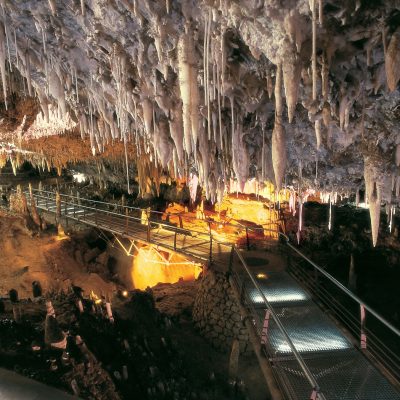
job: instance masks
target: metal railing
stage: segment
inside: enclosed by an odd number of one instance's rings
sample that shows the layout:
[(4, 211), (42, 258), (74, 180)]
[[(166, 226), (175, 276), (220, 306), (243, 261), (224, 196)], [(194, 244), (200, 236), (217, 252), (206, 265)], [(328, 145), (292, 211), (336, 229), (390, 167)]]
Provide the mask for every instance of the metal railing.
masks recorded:
[[(95, 226), (104, 228), (111, 221), (113, 225), (105, 228), (116, 234), (145, 235), (145, 241), (161, 245), (165, 247), (200, 259), (206, 262), (216, 262), (214, 251), (217, 246), (225, 246), (225, 250), (230, 251), (231, 265), (237, 256), (239, 266), (250, 279), (270, 315), (283, 335), (297, 362), (310, 386), (311, 394), (316, 399), (324, 399), (316, 379), (310, 371), (301, 355), (296, 349), (287, 332), (259, 286), (237, 246), (231, 242), (223, 241), (213, 233), (213, 225), (221, 222), (205, 221), (207, 230), (198, 230), (184, 224), (185, 217), (178, 214), (172, 214), (78, 198), (70, 195), (61, 195), (62, 214), (67, 217)], [(234, 226), (238, 233), (245, 231), (245, 237), (250, 238), (249, 232), (254, 232), (263, 237), (271, 237), (273, 233), (280, 238), (289, 257), (289, 270), (296, 279), (306, 286), (316, 299), (331, 311), (335, 316), (356, 338), (358, 346), (391, 380), (394, 385), (399, 386), (400, 378), (400, 339), (400, 331), (339, 282), (311, 260), (289, 241), (289, 237), (281, 232), (263, 228), (234, 225), (225, 223), (225, 225)], [(36, 200), (44, 201), (46, 209), (56, 212), (54, 192), (36, 191), (33, 194)], [(192, 245), (185, 245), (177, 239), (181, 237), (200, 241)], [(166, 222), (166, 220), (178, 217), (179, 226)], [(389, 338), (389, 345), (383, 342), (379, 337)], [(156, 232), (163, 229), (163, 236)], [(259, 328), (261, 344), (263, 338)], [(106, 217), (112, 217), (109, 222)], [(124, 212), (117, 212), (120, 208)]]
[[(309, 399), (318, 400), (322, 400), (326, 399), (324, 395), (321, 391), (316, 377), (313, 375), (304, 359), (296, 348), (287, 331), (279, 318), (272, 305), (268, 300), (264, 292), (253, 275), (243, 256), (236, 246), (232, 245), (229, 269), (229, 273), (233, 278), (234, 285), (237, 291), (240, 295), (242, 305), (245, 305), (250, 311), (250, 313), (253, 317), (253, 324), (256, 334), (259, 338), (259, 342), (266, 352), (267, 356), (272, 360), (274, 353), (268, 343), (268, 326), (272, 318), (277, 328), (281, 333), (291, 352), (291, 353), (303, 374), (305, 380), (309, 385)], [(263, 304), (262, 306), (265, 310), (265, 317), (261, 322), (258, 317), (253, 303), (249, 297), (242, 280), (239, 272), (234, 270), (233, 265), (239, 265), (234, 262), (236, 256), (240, 266), (249, 278), (252, 284), (257, 291)], [(282, 391), (287, 392), (277, 376), (277, 381), (280, 386)]]
[(324, 309), (330, 312), (352, 336), (354, 345), (371, 359), (385, 374), (394, 385), (400, 388), (400, 330), (394, 326), (322, 268), (316, 264), (290, 243), (287, 238), (286, 244), (292, 250), (292, 254), (288, 259), (288, 271), (308, 290)]
[[(134, 218), (143, 220), (144, 215), (148, 220), (161, 224), (173, 226), (177, 226), (182, 229), (197, 231), (193, 226), (201, 227), (209, 232), (210, 239), (224, 244), (224, 240), (220, 236), (235, 237), (235, 242), (239, 242), (241, 246), (245, 247), (249, 249), (254, 245), (266, 244), (271, 239), (278, 239), (279, 228), (284, 225), (282, 220), (269, 221), (267, 225), (274, 228), (266, 228), (262, 226), (246, 225), (238, 221), (232, 219), (228, 222), (207, 217), (201, 219), (182, 213), (175, 213), (152, 210), (149, 208), (142, 208), (88, 199), (61, 193), (59, 193), (62, 202), (71, 206), (78, 205), (83, 208), (94, 210), (97, 212), (113, 212), (115, 215), (126, 216), (127, 220)], [(31, 189), (36, 198), (44, 199), (49, 203), (55, 199), (55, 192), (35, 189)], [(232, 233), (226, 233), (228, 229)], [(233, 243), (228, 241), (225, 244)]]

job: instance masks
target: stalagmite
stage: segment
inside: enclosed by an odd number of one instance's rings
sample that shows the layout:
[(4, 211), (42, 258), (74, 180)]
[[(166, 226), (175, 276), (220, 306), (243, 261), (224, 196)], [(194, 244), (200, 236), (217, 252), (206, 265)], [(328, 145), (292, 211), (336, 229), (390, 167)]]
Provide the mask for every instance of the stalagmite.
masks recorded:
[(400, 28), (398, 28), (392, 36), (388, 47), (385, 56), (385, 64), (387, 81), (388, 87), (390, 91), (394, 91), (396, 89), (398, 82), (400, 78)]

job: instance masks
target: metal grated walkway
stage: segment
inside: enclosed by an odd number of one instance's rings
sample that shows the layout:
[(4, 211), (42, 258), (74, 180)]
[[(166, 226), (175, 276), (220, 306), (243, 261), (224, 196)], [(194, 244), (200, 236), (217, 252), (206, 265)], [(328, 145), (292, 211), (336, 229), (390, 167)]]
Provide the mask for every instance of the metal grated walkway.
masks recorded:
[[(400, 399), (400, 395), (390, 384), (377, 368), (373, 366), (340, 330), (324, 312), (311, 301), (307, 293), (285, 272), (270, 272), (266, 269), (266, 278), (256, 278), (260, 283), (264, 294), (274, 306), (274, 310), (285, 328), (298, 352), (302, 355), (306, 364), (319, 383), (320, 389), (326, 399), (339, 400), (391, 400)], [(274, 320), (270, 320), (266, 334), (268, 338), (267, 346), (267, 352), (281, 386), (288, 392), (290, 399), (310, 399), (310, 389), (306, 382), (305, 377), (283, 335)], [(248, 291), (247, 301), (249, 306), (255, 309), (258, 319), (255, 324), (262, 332), (266, 311), (261, 305), (260, 298), (253, 290)]]
[[(279, 233), (285, 240), (285, 252), (299, 258), (307, 267), (289, 261), (289, 272), (269, 270), (270, 265), (253, 269), (249, 267), (235, 244), (223, 242), (215, 238), (210, 223), (208, 231), (188, 229), (181, 222), (180, 226), (167, 223), (155, 212), (127, 207), (117, 208), (115, 204), (109, 204), (63, 195), (57, 205), (55, 192), (33, 191), (38, 209), (54, 212), (59, 218), (71, 219), (132, 240), (148, 243), (181, 253), (204, 262), (228, 266), (232, 286), (237, 294), (241, 304), (252, 318), (251, 328), (256, 334), (274, 375), (281, 394), (272, 398), (277, 399), (304, 400), (308, 399), (355, 400), (400, 400), (398, 389), (400, 381), (400, 332), (292, 245), (286, 236)], [(380, 338), (381, 334), (388, 338), (388, 344)], [(261, 229), (244, 227), (248, 236), (248, 229)]]

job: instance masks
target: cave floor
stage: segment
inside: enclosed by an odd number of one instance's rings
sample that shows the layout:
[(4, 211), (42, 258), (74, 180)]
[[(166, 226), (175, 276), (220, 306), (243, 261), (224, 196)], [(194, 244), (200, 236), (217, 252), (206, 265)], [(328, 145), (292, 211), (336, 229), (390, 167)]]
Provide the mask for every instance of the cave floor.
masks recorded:
[(32, 281), (39, 281), (44, 292), (55, 292), (69, 289), (71, 285), (79, 286), (88, 294), (92, 290), (96, 293), (110, 293), (115, 289), (115, 285), (103, 279), (100, 275), (88, 271), (82, 260), (75, 259), (76, 243), (71, 241), (69, 237), (59, 237), (54, 232), (38, 233), (28, 229), (24, 218), (10, 215), (0, 211), (0, 258), (0, 296), (7, 296), (9, 290), (13, 288), (17, 290), (21, 298), (32, 297)]

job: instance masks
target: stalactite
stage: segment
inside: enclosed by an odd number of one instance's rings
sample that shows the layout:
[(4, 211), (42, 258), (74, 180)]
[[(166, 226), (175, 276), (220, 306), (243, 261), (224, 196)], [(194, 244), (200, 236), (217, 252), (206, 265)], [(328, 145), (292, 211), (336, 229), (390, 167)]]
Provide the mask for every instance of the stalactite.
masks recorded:
[(46, 123), (49, 123), (49, 116), (48, 99), (40, 88), (37, 88), (36, 90), (41, 108), (45, 119)]
[(154, 146), (156, 150), (158, 157), (163, 168), (166, 168), (172, 156), (173, 149), (169, 137), (169, 128), (167, 120), (163, 118), (158, 121), (158, 124), (154, 136)]
[(379, 231), (380, 216), (381, 204), (381, 190), (380, 186), (378, 182), (378, 173), (376, 168), (372, 161), (368, 159), (364, 159), (364, 175), (366, 191), (366, 196), (368, 200), (370, 213), (372, 236), (373, 246), (376, 247)]
[(206, 15), (205, 32), (204, 55), (205, 62), (204, 60), (204, 77), (205, 99), (205, 104), (207, 108), (207, 125), (208, 139), (211, 140), (211, 115), (210, 100), (211, 96), (210, 89), (209, 66), (210, 44), (211, 35), (210, 34), (211, 30), (212, 16), (212, 12), (210, 8), (207, 17)]
[(285, 130), (282, 121), (282, 111), (283, 107), (282, 102), (282, 69), (280, 63), (277, 67), (275, 87), (275, 119), (274, 128), (272, 134), (272, 160), (277, 190), (279, 192), (281, 188), (283, 179), (285, 174), (287, 154), (286, 153), (286, 143)]
[(297, 236), (297, 240), (298, 244), (300, 243), (301, 233), (303, 226), (303, 202), (302, 197), (300, 194), (298, 199), (299, 205), (299, 213), (298, 230), (296, 236)]
[(233, 97), (231, 97), (232, 119), (232, 166), (236, 177), (238, 181), (238, 185), (241, 191), (243, 192), (246, 181), (248, 177), (249, 162), (249, 158), (247, 150), (243, 139), (245, 132), (242, 131), (243, 127), (241, 121), (239, 121), (239, 117), (237, 117), (237, 122), (235, 127), (235, 118), (233, 112), (234, 108), (233, 107)]
[(49, 6), (51, 10), (52, 15), (55, 16), (56, 16), (57, 11), (56, 4), (55, 0), (48, 0)]
[(331, 195), (330, 193), (329, 200), (329, 216), (328, 229), (331, 230), (332, 226), (332, 202)]
[[(226, 27), (224, 22), (222, 22), (221, 25), (221, 44), (220, 42), (221, 50), (221, 86), (222, 92), (225, 96), (225, 81), (226, 61), (226, 52), (225, 39), (225, 35)], [(224, 106), (224, 101), (223, 104)]]
[(400, 195), (400, 177), (399, 175), (396, 179), (395, 190), (395, 194), (398, 199)]
[(275, 92), (275, 114), (280, 117), (282, 116), (283, 109), (282, 90), (282, 69), (281, 64), (278, 64), (276, 70)]
[(85, 4), (85, 0), (80, 0), (81, 8), (81, 12), (83, 17), (85, 17), (86, 13)]
[(395, 160), (396, 166), (400, 166), (400, 144), (397, 144), (395, 152)]
[(198, 112), (199, 104), (199, 92), (197, 84), (197, 74), (195, 50), (192, 33), (189, 24), (185, 28), (185, 33), (180, 37), (178, 45), (178, 71), (180, 91), (182, 101), (182, 105), (184, 126), (185, 148), (186, 151), (189, 155), (195, 148), (197, 141), (199, 122)]
[(63, 117), (66, 115), (67, 109), (66, 111), (66, 106), (64, 90), (63, 86), (55, 70), (54, 69), (50, 72), (48, 81), (49, 87), (49, 92), (57, 101), (59, 108), (60, 106), (61, 113)]
[(319, 24), (322, 25), (323, 23), (323, 0), (318, 0), (318, 8), (319, 20)]
[(262, 157), (261, 161), (262, 165), (262, 170), (261, 181), (263, 185), (265, 181), (265, 125), (266, 124), (262, 123)]
[(220, 79), (219, 63), (217, 63), (217, 82), (218, 90), (217, 94), (218, 112), (218, 117), (219, 137), (219, 143), (218, 141), (220, 150), (223, 151), (223, 141), (222, 126), (222, 122), (221, 101), (221, 97), (222, 89)]
[(25, 65), (26, 72), (26, 76), (28, 89), (28, 93), (31, 98), (33, 95), (32, 85), (31, 78), (31, 69), (30, 62), (29, 43), (29, 39), (28, 41), (28, 47), (25, 52), (25, 57), (26, 67)]
[(315, 125), (314, 129), (315, 129), (316, 140), (316, 144), (317, 150), (320, 149), (321, 141), (322, 141), (321, 128), (321, 122), (322, 121), (318, 120), (313, 124)]
[(285, 174), (287, 158), (286, 151), (286, 143), (285, 130), (279, 118), (275, 119), (275, 125), (272, 134), (272, 160), (277, 192), (281, 191), (283, 179)]
[(288, 112), (288, 118), (290, 124), (293, 119), (298, 97), (298, 89), (300, 84), (301, 72), (301, 64), (299, 59), (297, 59), (297, 56), (291, 56), (296, 58), (288, 62), (286, 61), (281, 64), (282, 69), (284, 86), (287, 106)]
[(149, 99), (145, 98), (147, 99), (143, 99), (142, 104), (142, 108), (144, 124), (146, 131), (147, 135), (151, 136), (152, 132), (153, 110), (153, 106)]
[(274, 89), (273, 80), (271, 75), (269, 71), (267, 74), (267, 91), (269, 99), (272, 99), (272, 97)]
[(128, 194), (132, 193), (131, 192), (130, 188), (129, 175), (129, 163), (128, 158), (127, 141), (125, 137), (124, 139), (124, 149), (125, 157), (126, 171), (127, 189)]
[(396, 89), (398, 82), (400, 78), (400, 28), (398, 28), (392, 36), (389, 45), (385, 54), (385, 64), (387, 81), (388, 87), (390, 91), (394, 91)]
[[(317, 99), (317, 55), (316, 40), (317, 28), (316, 5), (316, 0), (311, 0), (312, 22), (312, 60), (311, 58), (312, 64), (312, 99), (315, 103)], [(315, 131), (317, 144), (317, 151), (320, 147), (321, 141), (321, 126), (319, 120), (314, 123), (315, 127)]]
[(181, 107), (180, 105), (175, 108), (175, 112), (171, 113), (171, 118), (169, 119), (169, 123), (171, 136), (174, 142), (179, 162), (182, 162), (184, 158), (183, 151), (184, 153), (184, 140), (183, 123)]
[(3, 94), (5, 106), (6, 111), (8, 109), (7, 96), (7, 88), (6, 67), (6, 58), (5, 41), (4, 28), (3, 24), (0, 23), (0, 66), (1, 78), (3, 90)]

